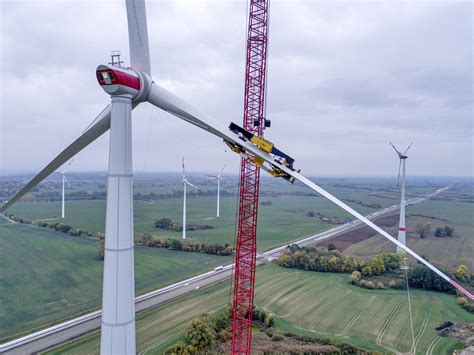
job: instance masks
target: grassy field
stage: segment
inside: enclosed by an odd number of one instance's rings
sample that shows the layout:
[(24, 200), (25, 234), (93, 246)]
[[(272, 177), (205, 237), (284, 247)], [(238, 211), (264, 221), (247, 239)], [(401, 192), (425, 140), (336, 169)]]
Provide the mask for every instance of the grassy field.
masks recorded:
[[(330, 216), (350, 217), (345, 212), (321, 197), (303, 196), (285, 196), (283, 197), (261, 198), (262, 201), (271, 201), (272, 206), (260, 206), (258, 232), (259, 237), (258, 250), (264, 250), (280, 245), (307, 235), (331, 228), (331, 225), (322, 223), (316, 218), (306, 217), (307, 210), (319, 211), (325, 215)], [(85, 229), (94, 232), (103, 232), (105, 224), (105, 200), (93, 200), (89, 201), (67, 201), (66, 218), (63, 220), (57, 217), (60, 212), (60, 202), (53, 202), (19, 203), (11, 208), (11, 213), (30, 220), (47, 220), (52, 223), (59, 222), (69, 224), (77, 228)], [(187, 220), (189, 224), (206, 224), (213, 225), (216, 229), (187, 232), (188, 240), (212, 243), (234, 243), (235, 225), (237, 201), (236, 197), (221, 198), (221, 215), (219, 219), (215, 218), (216, 208), (216, 200), (212, 197), (189, 198), (187, 202)], [(158, 229), (154, 227), (154, 221), (165, 216), (181, 223), (182, 217), (182, 199), (176, 198), (163, 200), (147, 201), (135, 201), (134, 205), (135, 227), (135, 232), (139, 234), (147, 232), (159, 237), (169, 237), (180, 238), (182, 233)], [(351, 204), (355, 209), (364, 214), (370, 213), (374, 209), (355, 204)]]
[[(27, 226), (1, 224), (0, 229), (0, 340), (42, 327), (99, 307), (101, 300), (103, 262), (97, 259), (98, 240), (69, 236), (64, 234)], [(137, 246), (135, 254), (136, 291), (140, 294), (206, 271), (223, 264), (231, 262), (231, 258), (204, 254), (176, 252), (160, 249)]]
[[(265, 265), (257, 269), (256, 305), (267, 309), (276, 315), (276, 326), (285, 331), (291, 331), (298, 334), (332, 338), (382, 352), (409, 352), (423, 354), (434, 345), (434, 353), (442, 354), (459, 345), (455, 340), (438, 337), (433, 329), (446, 320), (456, 322), (463, 321), (474, 322), (474, 316), (457, 305), (454, 297), (445, 294), (415, 290), (410, 293), (413, 310), (415, 346), (412, 346), (411, 334), (406, 291), (388, 290), (369, 291), (346, 283), (347, 275), (309, 272), (300, 270), (286, 269), (273, 265)], [(221, 284), (201, 290), (140, 314), (137, 318), (137, 340), (138, 352), (142, 354), (162, 354), (164, 349), (183, 337), (186, 328), (192, 319), (204, 312), (216, 312), (223, 310), (229, 298), (229, 283)], [(99, 353), (99, 333), (95, 333), (53, 350), (49, 354), (89, 354)]]

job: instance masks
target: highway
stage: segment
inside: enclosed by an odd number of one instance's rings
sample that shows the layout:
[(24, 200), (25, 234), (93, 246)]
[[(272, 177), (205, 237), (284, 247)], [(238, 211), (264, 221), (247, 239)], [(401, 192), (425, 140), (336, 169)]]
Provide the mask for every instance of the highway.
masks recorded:
[[(45, 329), (8, 342), (0, 345), (0, 354), (30, 354), (54, 347), (58, 345), (100, 328), (101, 318), (101, 311), (99, 310)], [(233, 264), (229, 264), (199, 275), (137, 297), (135, 301), (137, 313), (166, 302), (217, 282), (222, 281), (231, 276), (233, 271)], [(358, 227), (363, 223), (358, 220), (353, 220), (330, 230), (306, 237), (291, 243), (301, 246), (306, 246), (338, 235)], [(257, 265), (273, 260), (283, 253), (287, 245), (285, 245), (257, 255)], [(397, 204), (374, 212), (365, 217), (372, 220), (389, 213), (396, 211), (401, 206)], [(450, 187), (446, 187), (437, 190), (432, 193), (406, 201), (407, 206), (422, 202), (444, 191)]]

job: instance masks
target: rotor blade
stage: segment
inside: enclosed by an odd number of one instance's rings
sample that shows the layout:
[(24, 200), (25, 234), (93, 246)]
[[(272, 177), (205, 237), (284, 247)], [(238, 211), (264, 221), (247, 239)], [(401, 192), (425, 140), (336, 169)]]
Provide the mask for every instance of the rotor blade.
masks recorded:
[(397, 182), (397, 186), (399, 186), (400, 175), (401, 169), (402, 159), (399, 159), (399, 166), (398, 173)]
[(401, 154), (400, 151), (398, 151), (396, 147), (393, 145), (391, 141), (389, 141), (390, 144), (397, 153), (400, 159), (401, 157), (402, 159), (403, 154), (402, 156), (402, 152)]
[(72, 163), (74, 159), (71, 159), (68, 164), (67, 164), (65, 168), (62, 172), (62, 174), (65, 174), (67, 170), (70, 166)]
[(182, 165), (183, 177), (183, 181), (186, 180), (185, 177), (185, 168), (184, 157), (182, 157)]
[(63, 178), (65, 181), (65, 182), (69, 183), (69, 182), (66, 176), (63, 174)]
[(412, 146), (413, 142), (411, 143), (410, 144), (407, 148), (403, 154), (403, 155), (407, 155), (406, 154), (410, 148)]
[(220, 178), (226, 166), (225, 164), (217, 176), (217, 178)]
[(61, 166), (84, 148), (98, 138), (110, 128), (110, 105), (108, 105), (99, 115), (97, 122), (58, 155), (30, 181), (18, 192), (7, 201), (0, 209), (0, 213), (2, 213), (14, 203)]
[(198, 189), (198, 187), (194, 185), (187, 180), (185, 182), (189, 185), (195, 188), (196, 189)]
[(242, 140), (230, 131), (222, 127), (208, 116), (203, 114), (180, 98), (168, 91), (153, 83), (148, 96), (147, 100), (158, 107), (215, 135), (220, 138), (238, 145), (247, 153), (260, 157), (265, 162), (294, 178), (313, 190), (317, 192), (345, 210), (395, 244), (404, 250), (463, 293), (474, 300), (474, 295), (463, 288), (427, 261), (369, 220), (335, 197), (297, 172), (291, 169), (286, 165), (279, 162), (278, 159), (258, 148), (258, 147), (247, 141)]
[(149, 45), (147, 23), (145, 0), (126, 0), (126, 5), (128, 25), (130, 57), (130, 66), (135, 69), (151, 75), (149, 51)]

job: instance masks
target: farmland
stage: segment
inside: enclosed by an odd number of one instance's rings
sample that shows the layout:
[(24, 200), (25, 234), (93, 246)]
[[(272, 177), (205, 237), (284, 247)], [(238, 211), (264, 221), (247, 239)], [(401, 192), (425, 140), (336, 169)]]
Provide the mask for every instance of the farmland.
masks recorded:
[[(258, 231), (259, 235), (258, 250), (264, 250), (286, 243), (306, 235), (328, 229), (332, 226), (322, 222), (318, 219), (307, 217), (306, 213), (310, 210), (320, 211), (326, 216), (348, 218), (349, 215), (325, 199), (315, 196), (301, 196), (287, 195), (274, 197), (263, 194), (260, 201), (271, 201), (271, 206), (261, 206), (260, 210)], [(51, 223), (60, 222), (93, 232), (104, 232), (105, 220), (105, 200), (73, 200), (66, 203), (66, 219), (57, 218), (60, 213), (60, 201), (22, 202), (13, 206), (8, 212), (29, 220), (44, 220)], [(237, 197), (221, 197), (221, 215), (220, 219), (215, 218), (216, 202), (215, 197), (206, 197), (188, 198), (187, 207), (187, 220), (189, 224), (209, 224), (216, 228), (208, 230), (190, 231), (186, 234), (190, 241), (197, 241), (209, 243), (226, 243), (233, 244), (234, 240)], [(157, 200), (138, 200), (134, 202), (135, 230), (136, 234), (150, 233), (157, 237), (167, 237), (180, 238), (180, 233), (154, 228), (154, 221), (165, 216), (181, 223), (182, 215), (182, 198), (169, 198)], [(377, 203), (387, 207), (392, 201), (371, 197), (367, 191), (347, 188), (334, 188), (336, 193), (355, 200), (362, 200), (366, 203)], [(373, 212), (372, 208), (349, 202), (349, 204), (363, 214)], [(142, 191), (149, 192), (149, 187), (147, 191), (142, 185)], [(98, 188), (93, 183), (92, 188)]]
[[(13, 225), (0, 224), (0, 340), (39, 328), (55, 322), (74, 317), (79, 314), (99, 307), (101, 302), (102, 276), (103, 262), (97, 259), (98, 241), (90, 238), (79, 238), (47, 230), (17, 224)], [(152, 290), (230, 262), (230, 257), (226, 257), (195, 253), (186, 253), (137, 246), (135, 256), (136, 288), (137, 294)]]
[[(438, 337), (433, 329), (445, 320), (474, 322), (474, 316), (457, 305), (454, 297), (440, 293), (412, 290), (411, 299), (413, 310), (415, 341), (415, 347), (412, 346), (409, 315), (405, 300), (407, 296), (406, 291), (388, 290), (371, 291), (350, 285), (346, 281), (348, 275), (321, 273), (281, 268), (274, 265), (265, 265), (257, 269), (256, 305), (267, 309), (276, 315), (276, 326), (285, 331), (291, 331), (297, 334), (333, 338), (370, 349), (385, 352), (408, 352), (425, 353), (429, 348), (434, 346), (434, 353), (446, 353), (458, 344), (455, 340)], [(229, 283), (221, 284), (201, 290), (140, 314), (137, 318), (137, 344), (139, 353), (160, 354), (167, 347), (183, 337), (186, 328), (192, 319), (204, 312), (216, 312), (223, 310), (229, 298)], [(97, 332), (49, 352), (73, 354), (98, 353), (99, 335)]]

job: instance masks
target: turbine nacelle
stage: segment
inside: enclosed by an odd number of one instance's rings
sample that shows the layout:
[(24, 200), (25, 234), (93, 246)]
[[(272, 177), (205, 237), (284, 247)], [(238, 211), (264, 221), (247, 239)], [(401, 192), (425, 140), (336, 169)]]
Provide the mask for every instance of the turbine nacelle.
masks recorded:
[(135, 102), (141, 102), (145, 101), (151, 86), (152, 80), (150, 76), (142, 72), (137, 71), (131, 68), (124, 68), (116, 66), (102, 65), (98, 65), (96, 72), (96, 77), (99, 84), (105, 92), (112, 96), (123, 96), (131, 98)]

